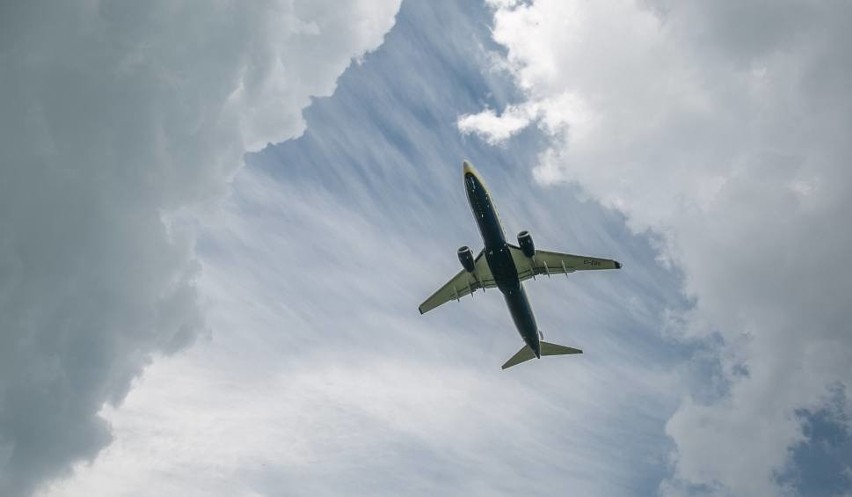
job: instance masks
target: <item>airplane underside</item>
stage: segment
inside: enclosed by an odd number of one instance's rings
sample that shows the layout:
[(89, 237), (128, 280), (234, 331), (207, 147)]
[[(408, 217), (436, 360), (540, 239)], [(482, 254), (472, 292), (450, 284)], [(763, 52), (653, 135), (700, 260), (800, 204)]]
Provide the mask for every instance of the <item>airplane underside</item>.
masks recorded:
[(522, 348), (503, 365), (504, 369), (541, 356), (575, 354), (581, 354), (582, 350), (542, 341), (540, 332), (522, 284), (524, 280), (543, 274), (568, 274), (580, 270), (619, 269), (622, 265), (614, 260), (535, 250), (531, 236), (525, 230), (518, 234), (518, 246), (507, 243), (496, 208), (493, 204), (487, 188), (478, 173), (468, 161), (463, 161), (463, 177), (470, 206), (482, 237), (485, 248), (474, 258), (471, 250), (465, 245), (458, 250), (459, 261), (464, 269), (426, 300), (419, 308), (422, 314), (452, 299), (459, 300), (461, 296), (469, 295), (480, 289), (497, 287), (503, 295), (515, 325), (525, 344)]

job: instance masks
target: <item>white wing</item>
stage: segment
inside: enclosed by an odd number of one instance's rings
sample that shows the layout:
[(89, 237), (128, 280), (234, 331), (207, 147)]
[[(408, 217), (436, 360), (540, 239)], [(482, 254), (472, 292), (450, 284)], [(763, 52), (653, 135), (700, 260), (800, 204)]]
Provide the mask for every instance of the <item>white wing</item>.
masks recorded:
[(421, 314), (433, 309), (451, 300), (458, 300), (464, 296), (469, 295), (479, 289), (496, 287), (495, 281), (482, 250), (475, 258), (474, 272), (469, 272), (463, 269), (448, 282), (427, 299), (418, 307)]
[(519, 247), (509, 244), (510, 251), (517, 269), (519, 278), (523, 281), (535, 276), (543, 274), (567, 274), (575, 271), (613, 269), (621, 269), (621, 264), (614, 260), (540, 250), (536, 250), (532, 258), (527, 258)]

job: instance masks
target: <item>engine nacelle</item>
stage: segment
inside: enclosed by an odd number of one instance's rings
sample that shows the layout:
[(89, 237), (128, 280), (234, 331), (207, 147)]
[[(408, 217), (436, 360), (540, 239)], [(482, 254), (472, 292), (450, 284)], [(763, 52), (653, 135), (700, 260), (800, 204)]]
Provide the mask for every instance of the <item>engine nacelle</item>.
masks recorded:
[(533, 241), (531, 236), (528, 231), (521, 231), (518, 235), (518, 243), (521, 250), (526, 257), (531, 258), (535, 255), (535, 249)]
[(458, 258), (461, 264), (465, 270), (469, 272), (473, 272), (475, 267), (475, 263), (471, 249), (467, 246), (463, 246), (458, 249)]

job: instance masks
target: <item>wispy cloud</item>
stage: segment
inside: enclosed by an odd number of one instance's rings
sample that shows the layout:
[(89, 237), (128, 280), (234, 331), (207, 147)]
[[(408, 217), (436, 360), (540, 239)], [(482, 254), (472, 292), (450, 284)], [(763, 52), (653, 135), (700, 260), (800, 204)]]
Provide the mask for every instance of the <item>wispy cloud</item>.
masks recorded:
[[(453, 495), (534, 494), (632, 495), (652, 493), (667, 472), (665, 424), (683, 391), (681, 376), (692, 374), (680, 363), (684, 347), (673, 349), (655, 332), (664, 326), (670, 309), (684, 310), (675, 275), (660, 265), (648, 239), (628, 233), (622, 215), (577, 198), (575, 188), (542, 188), (534, 182), (530, 168), (542, 143), (537, 133), (519, 132), (508, 147), (496, 149), (457, 130), (457, 115), (503, 106), (518, 96), (506, 75), (489, 71), (493, 57), (487, 8), (470, 3), (406, 2), (381, 48), (342, 75), (334, 97), (316, 100), (306, 112), (306, 134), (248, 157), (249, 167), (234, 178), (232, 191), (222, 211), (204, 220), (197, 249), (203, 266), (200, 284), (213, 337), (185, 354), (153, 363), (121, 408), (103, 411), (115, 428), (116, 440), (91, 466), (79, 467), (77, 477), (52, 487), (46, 495), (74, 495), (98, 490), (104, 494), (128, 481), (155, 482), (160, 493), (219, 495), (294, 495), (385, 494)], [(489, 181), (508, 231), (531, 229), (538, 246), (620, 258), (624, 272), (537, 281), (527, 286), (539, 321), (549, 339), (585, 348), (585, 356), (563, 360), (543, 360), (503, 373), (498, 366), (521, 345), (499, 293), (491, 291), (420, 317), (416, 305), (458, 270), (455, 247), (480, 243), (460, 186), (460, 161), (466, 157), (474, 161)]]

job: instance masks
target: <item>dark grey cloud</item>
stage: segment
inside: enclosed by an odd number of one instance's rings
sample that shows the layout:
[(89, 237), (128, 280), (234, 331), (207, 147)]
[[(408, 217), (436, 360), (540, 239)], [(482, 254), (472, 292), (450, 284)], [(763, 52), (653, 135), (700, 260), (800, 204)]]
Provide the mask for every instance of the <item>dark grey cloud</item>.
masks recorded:
[(0, 162), (0, 317), (0, 495), (28, 495), (39, 483), (67, 472), (73, 460), (93, 458), (111, 438), (109, 425), (97, 414), (105, 402), (118, 403), (154, 353), (171, 354), (191, 343), (204, 326), (195, 284), (200, 269), (193, 254), (192, 235), (173, 214), (218, 197), (245, 149), (299, 134), (303, 128), (300, 112), (312, 95), (328, 94), (350, 59), (377, 45), (393, 21), (397, 1), (368, 6), (357, 3), (267, 2), (252, 4), (163, 1), (142, 4), (115, 2), (41, 2), (5, 3), (0, 11)]

